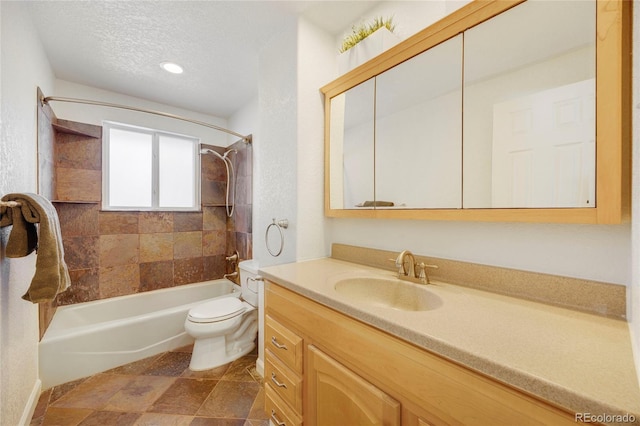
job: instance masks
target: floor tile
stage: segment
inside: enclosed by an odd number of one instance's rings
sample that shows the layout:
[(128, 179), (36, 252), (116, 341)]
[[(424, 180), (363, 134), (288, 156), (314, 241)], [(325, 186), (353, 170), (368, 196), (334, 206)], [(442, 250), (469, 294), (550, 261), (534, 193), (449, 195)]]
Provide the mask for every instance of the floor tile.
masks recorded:
[(196, 417), (193, 421), (190, 426), (245, 426), (245, 420), (241, 419), (234, 419), (216, 418)]
[(141, 415), (141, 413), (133, 413), (109, 411), (96, 411), (84, 419), (78, 426), (105, 426), (109, 425), (126, 426), (132, 426)]
[(130, 382), (131, 377), (118, 375), (100, 374), (86, 380), (67, 393), (51, 405), (58, 407), (99, 409), (101, 409), (113, 395)]
[(244, 424), (243, 426), (270, 426), (270, 423), (268, 419), (264, 420), (247, 419)]
[(246, 356), (238, 359), (233, 362), (223, 377), (223, 380), (242, 381), (255, 381), (251, 375), (248, 371), (248, 369), (254, 368), (257, 357), (251, 356)]
[(51, 394), (49, 404), (51, 404), (56, 401), (69, 392), (88, 379), (89, 378), (83, 378), (69, 382), (56, 386), (51, 390)]
[(192, 423), (193, 417), (191, 416), (175, 415), (171, 414), (145, 413), (137, 420), (134, 426), (188, 426)]
[(149, 366), (142, 374), (146, 375), (161, 376), (180, 376), (188, 368), (191, 357), (191, 353), (181, 352), (167, 352), (153, 362)]
[(182, 377), (194, 378), (211, 379), (217, 380), (222, 379), (225, 374), (229, 368), (231, 363), (212, 369), (200, 371), (194, 371), (187, 369), (182, 373)]
[(80, 422), (91, 414), (93, 410), (87, 409), (67, 408), (51, 407), (46, 412), (42, 425), (45, 426), (76, 426), (80, 424)]
[(105, 373), (113, 374), (132, 375), (140, 375), (152, 365), (155, 361), (159, 359), (162, 355), (155, 355), (150, 357), (134, 362), (109, 370)]
[(35, 419), (39, 418), (43, 418), (46, 412), (46, 410), (49, 404), (52, 391), (52, 388), (43, 392), (40, 396), (32, 417)]
[(154, 403), (147, 411), (154, 412), (176, 414), (194, 415), (205, 401), (217, 383), (217, 380), (209, 380), (185, 378), (178, 378)]
[(174, 349), (170, 352), (185, 352), (192, 353), (193, 348), (193, 344), (191, 344), (189, 345), (175, 349)]
[(145, 411), (174, 383), (175, 379), (170, 377), (138, 376), (134, 376), (128, 384), (121, 389), (110, 398), (104, 408), (107, 410), (124, 411), (136, 411), (138, 412)]
[(220, 418), (226, 418), (245, 419), (249, 413), (260, 387), (256, 382), (227, 381), (223, 380), (218, 383), (197, 413), (198, 416)]
[(129, 426), (133, 425), (218, 426), (268, 426), (268, 421), (264, 408), (264, 395), (260, 378), (252, 377), (251, 372), (255, 370), (255, 353), (223, 366), (203, 372), (192, 372), (187, 369), (191, 354), (192, 344), (184, 347), (120, 367), (93, 376), (57, 386), (42, 393), (30, 426), (77, 426), (106, 425)]
[(260, 387), (259, 391), (254, 401), (250, 411), (247, 417), (250, 420), (256, 420), (259, 425), (259, 421), (265, 420), (268, 422), (269, 417), (267, 415), (265, 409), (265, 397), (264, 388)]

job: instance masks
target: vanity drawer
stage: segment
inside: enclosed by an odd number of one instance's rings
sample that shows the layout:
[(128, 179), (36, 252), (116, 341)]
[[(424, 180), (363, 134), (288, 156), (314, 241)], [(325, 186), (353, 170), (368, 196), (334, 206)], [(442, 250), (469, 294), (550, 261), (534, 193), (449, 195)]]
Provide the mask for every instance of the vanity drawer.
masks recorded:
[(266, 350), (265, 374), (264, 379), (282, 399), (286, 402), (298, 413), (302, 412), (302, 379), (295, 373), (288, 368), (274, 356), (270, 349)]
[(283, 325), (278, 322), (269, 315), (266, 315), (265, 324), (265, 348), (270, 349), (274, 355), (288, 367), (298, 373), (302, 373), (303, 355), (303, 339)]
[(270, 420), (272, 425), (285, 426), (298, 426), (302, 425), (302, 420), (278, 395), (268, 382), (265, 386), (265, 411)]

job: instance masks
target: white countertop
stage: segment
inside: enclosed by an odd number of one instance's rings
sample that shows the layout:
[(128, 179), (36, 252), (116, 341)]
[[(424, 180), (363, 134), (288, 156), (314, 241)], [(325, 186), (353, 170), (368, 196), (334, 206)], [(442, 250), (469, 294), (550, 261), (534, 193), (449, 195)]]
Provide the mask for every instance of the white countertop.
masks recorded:
[(440, 282), (434, 282), (426, 287), (442, 303), (435, 303), (434, 308), (426, 311), (406, 311), (376, 306), (354, 300), (335, 291), (335, 282), (341, 278), (361, 276), (396, 278), (392, 272), (328, 258), (262, 268), (260, 272), (262, 276), (306, 297), (440, 355), (578, 413), (605, 414), (633, 414), (640, 425), (640, 391), (633, 359), (629, 329), (627, 322)]

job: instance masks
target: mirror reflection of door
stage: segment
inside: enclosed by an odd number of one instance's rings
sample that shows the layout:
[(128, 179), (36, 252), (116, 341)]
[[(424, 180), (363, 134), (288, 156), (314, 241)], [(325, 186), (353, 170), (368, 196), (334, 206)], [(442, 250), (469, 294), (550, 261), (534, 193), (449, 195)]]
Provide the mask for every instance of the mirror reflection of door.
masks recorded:
[(595, 79), (584, 81), (554, 88), (494, 105), (493, 123), (492, 176), (492, 207), (594, 207), (595, 200)]
[(595, 0), (563, 1), (530, 0), (464, 32), (463, 208), (526, 208), (595, 207), (595, 54), (596, 4)]

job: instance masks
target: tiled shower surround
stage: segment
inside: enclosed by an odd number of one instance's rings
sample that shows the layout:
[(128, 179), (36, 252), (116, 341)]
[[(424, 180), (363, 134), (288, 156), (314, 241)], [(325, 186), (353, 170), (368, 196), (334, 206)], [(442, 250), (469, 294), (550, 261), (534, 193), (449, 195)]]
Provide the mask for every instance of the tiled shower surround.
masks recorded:
[[(50, 190), (60, 220), (66, 259), (72, 282), (71, 288), (57, 296), (51, 307), (95, 300), (220, 278), (226, 273), (233, 272), (233, 265), (224, 259), (238, 250), (241, 259), (252, 258), (251, 233), (251, 216), (252, 148), (240, 141), (228, 148), (238, 149), (235, 159), (237, 179), (235, 212), (232, 218), (227, 217), (225, 205), (226, 171), (224, 163), (213, 155), (202, 155), (201, 163), (202, 212), (188, 212), (101, 211), (101, 172), (101, 127), (59, 120), (54, 115), (52, 122), (57, 124), (53, 133), (40, 132), (39, 142), (40, 150), (52, 135), (54, 150), (52, 165), (55, 183)], [(223, 147), (206, 146), (223, 153)], [(47, 194), (47, 188), (40, 190)]]
[(57, 297), (57, 305), (63, 305), (117, 296), (219, 278), (228, 271), (225, 256), (233, 251), (234, 231), (227, 228), (225, 207), (204, 207), (202, 212), (102, 212), (97, 204), (87, 204), (56, 203), (61, 223), (66, 259), (73, 285)]

